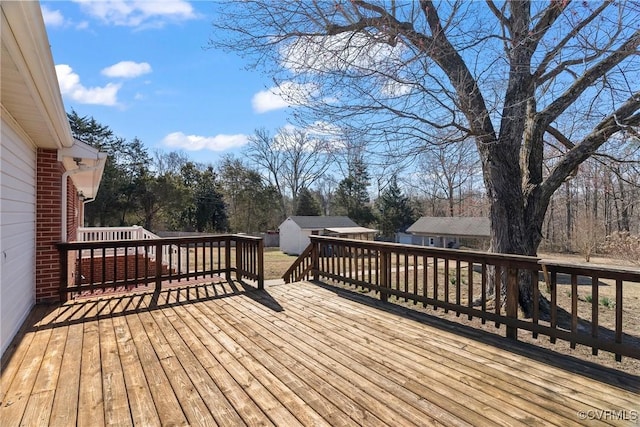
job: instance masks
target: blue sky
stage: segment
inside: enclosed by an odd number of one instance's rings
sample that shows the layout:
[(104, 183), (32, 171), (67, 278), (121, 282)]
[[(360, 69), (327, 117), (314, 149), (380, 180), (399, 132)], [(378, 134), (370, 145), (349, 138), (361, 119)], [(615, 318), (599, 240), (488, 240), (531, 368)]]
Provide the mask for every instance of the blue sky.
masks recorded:
[(238, 154), (250, 135), (258, 128), (265, 128), (272, 133), (287, 123), (287, 103), (272, 91), (273, 83), (270, 77), (256, 70), (245, 70), (246, 64), (235, 54), (206, 48), (213, 31), (211, 24), (215, 6), (210, 2), (163, 1), (42, 1), (41, 5), (66, 110), (75, 109), (80, 116), (93, 116), (99, 123), (109, 126), (117, 136), (130, 140), (137, 136), (152, 152), (157, 148), (167, 151), (182, 150), (197, 162), (215, 162), (227, 153)]

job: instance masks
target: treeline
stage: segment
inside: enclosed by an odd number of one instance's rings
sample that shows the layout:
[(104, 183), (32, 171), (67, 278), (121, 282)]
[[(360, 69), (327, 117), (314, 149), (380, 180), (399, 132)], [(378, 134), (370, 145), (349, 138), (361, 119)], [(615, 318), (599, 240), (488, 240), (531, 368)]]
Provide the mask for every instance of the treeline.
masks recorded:
[(629, 261), (640, 262), (640, 144), (631, 144), (624, 149), (614, 140), (609, 143), (601, 155), (596, 155), (581, 165), (571, 178), (565, 181), (552, 200), (547, 214), (542, 232), (545, 237), (542, 249), (560, 252), (573, 252), (582, 254), (587, 261), (593, 255), (605, 253)]
[[(110, 128), (91, 117), (81, 117), (73, 110), (68, 115), (74, 137), (109, 154), (97, 197), (85, 206), (85, 225), (90, 226), (118, 226), (141, 225), (152, 231), (244, 232), (253, 233), (275, 230), (288, 215), (347, 215), (360, 225), (376, 227), (388, 239), (393, 238), (395, 232), (404, 230), (418, 218), (417, 204), (404, 195), (394, 175), (375, 203), (371, 202), (368, 191), (370, 179), (366, 166), (361, 156), (354, 158), (345, 177), (335, 184), (328, 184), (325, 167), (315, 180), (310, 180), (310, 162), (304, 163), (300, 157), (314, 158), (319, 154), (307, 147), (298, 151), (296, 159), (285, 158), (286, 148), (281, 146), (277, 151), (272, 144), (270, 150), (281, 157), (271, 176), (259, 167), (252, 166), (240, 159), (228, 155), (216, 165), (194, 162), (182, 152), (149, 152), (139, 139), (127, 140), (116, 136)], [(248, 152), (255, 155), (255, 144), (251, 144)], [(297, 132), (294, 139), (307, 136)]]
[[(413, 173), (406, 168), (406, 162), (373, 163), (375, 157), (354, 143), (336, 144), (327, 139), (299, 130), (282, 129), (273, 136), (264, 130), (258, 130), (250, 139), (241, 159), (227, 156), (215, 165), (194, 162), (182, 152), (149, 152), (139, 139), (127, 141), (114, 135), (108, 127), (73, 111), (68, 115), (74, 136), (109, 154), (98, 197), (86, 206), (86, 224), (93, 226), (141, 225), (150, 230), (257, 233), (276, 229), (288, 215), (347, 215), (360, 225), (377, 228), (380, 238), (392, 240), (396, 232), (403, 231), (421, 216), (487, 216), (489, 209), (477, 156), (472, 143), (444, 144), (410, 155)], [(596, 155), (581, 165), (552, 198), (541, 233), (543, 237), (542, 250), (581, 253), (587, 258), (598, 253), (610, 253), (625, 259), (640, 258), (640, 164), (640, 147), (617, 149), (621, 145), (612, 140), (604, 148), (605, 155)], [(549, 171), (553, 166), (554, 152), (549, 148), (547, 154)]]

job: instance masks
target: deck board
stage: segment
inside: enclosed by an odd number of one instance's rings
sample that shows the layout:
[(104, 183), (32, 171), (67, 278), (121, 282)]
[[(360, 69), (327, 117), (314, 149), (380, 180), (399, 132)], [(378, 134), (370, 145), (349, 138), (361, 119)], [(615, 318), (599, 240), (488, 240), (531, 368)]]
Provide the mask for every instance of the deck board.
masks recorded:
[(156, 293), (104, 296), (99, 299), (72, 301), (57, 307), (36, 307), (2, 363), (0, 414), (2, 425), (124, 425), (281, 426), (486, 425), (633, 425), (633, 419), (581, 420), (577, 411), (597, 410), (626, 411), (627, 416), (640, 409), (640, 378), (539, 349), (463, 328), (360, 295), (306, 282), (269, 287), (264, 291), (246, 291), (243, 284), (231, 283), (176, 287)]

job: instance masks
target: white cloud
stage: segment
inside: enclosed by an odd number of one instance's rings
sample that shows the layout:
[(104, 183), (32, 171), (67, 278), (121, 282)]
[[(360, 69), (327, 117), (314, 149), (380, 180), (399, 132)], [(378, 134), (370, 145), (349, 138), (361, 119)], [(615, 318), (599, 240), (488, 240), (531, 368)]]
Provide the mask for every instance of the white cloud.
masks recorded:
[(316, 85), (310, 84), (300, 84), (292, 82), (284, 82), (278, 86), (256, 93), (252, 99), (252, 105), (255, 112), (262, 113), (288, 107), (294, 105), (303, 105), (308, 102), (311, 96), (318, 91)]
[(191, 151), (197, 151), (205, 149), (213, 151), (223, 151), (244, 146), (248, 141), (248, 136), (243, 134), (229, 135), (220, 134), (212, 137), (199, 136), (195, 135), (186, 135), (181, 132), (175, 132), (167, 135), (162, 141), (166, 146), (170, 147), (183, 149)]
[(271, 111), (288, 107), (290, 104), (283, 98), (279, 94), (274, 93), (273, 88), (268, 90), (260, 91), (253, 96), (252, 101), (252, 105), (255, 112), (259, 113), (263, 113)]
[(49, 28), (63, 28), (72, 27), (78, 30), (82, 30), (87, 29), (89, 25), (87, 21), (74, 22), (74, 21), (63, 16), (62, 12), (58, 10), (54, 10), (50, 9), (45, 5), (41, 5), (41, 9), (45, 25)]
[(101, 72), (103, 75), (114, 78), (133, 78), (142, 75), (150, 73), (152, 70), (150, 64), (146, 63), (147, 62), (138, 63), (131, 61), (122, 61), (109, 67), (103, 69)]
[(110, 25), (136, 27), (162, 27), (169, 21), (178, 22), (198, 18), (191, 4), (185, 1), (181, 0), (147, 1), (149, 0), (107, 0), (103, 1), (87, 0), (74, 0), (79, 4), (86, 13)]
[(117, 98), (117, 94), (122, 85), (113, 83), (109, 83), (103, 87), (94, 87), (88, 88), (81, 84), (79, 75), (67, 64), (60, 64), (55, 66), (57, 76), (62, 95), (74, 101), (84, 104), (92, 104), (110, 106), (118, 105)]
[(45, 25), (48, 27), (60, 27), (65, 25), (65, 20), (62, 14), (59, 10), (52, 10), (42, 4), (41, 9)]

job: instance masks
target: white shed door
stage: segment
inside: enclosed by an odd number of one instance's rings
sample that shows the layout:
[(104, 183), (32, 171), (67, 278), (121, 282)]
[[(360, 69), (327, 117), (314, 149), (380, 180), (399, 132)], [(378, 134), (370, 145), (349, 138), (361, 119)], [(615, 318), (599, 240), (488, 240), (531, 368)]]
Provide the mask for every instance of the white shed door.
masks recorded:
[(1, 124), (0, 157), (0, 354), (5, 351), (35, 302), (35, 232), (36, 210), (36, 151), (30, 142), (23, 141), (4, 119)]

